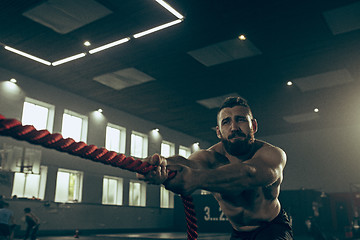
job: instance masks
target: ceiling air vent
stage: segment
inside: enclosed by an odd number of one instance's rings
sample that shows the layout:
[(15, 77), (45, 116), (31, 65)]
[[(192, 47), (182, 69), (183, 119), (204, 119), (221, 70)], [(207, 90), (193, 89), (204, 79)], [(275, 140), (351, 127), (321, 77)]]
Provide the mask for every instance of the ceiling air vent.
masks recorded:
[(23, 13), (23, 15), (34, 21), (43, 25), (61, 34), (65, 34), (77, 29), (83, 26), (106, 16), (113, 12), (97, 2), (93, 0), (49, 0)]
[(102, 84), (117, 90), (123, 89), (132, 86), (138, 85), (147, 82), (155, 80), (155, 79), (148, 75), (134, 68), (127, 68), (112, 73), (108, 73), (100, 76), (95, 77), (94, 80)]

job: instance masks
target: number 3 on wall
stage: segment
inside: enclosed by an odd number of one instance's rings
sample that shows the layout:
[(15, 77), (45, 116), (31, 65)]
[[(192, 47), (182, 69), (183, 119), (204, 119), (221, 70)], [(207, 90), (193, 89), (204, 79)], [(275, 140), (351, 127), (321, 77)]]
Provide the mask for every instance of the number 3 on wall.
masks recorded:
[(207, 206), (204, 207), (205, 214), (204, 219), (205, 221), (209, 221), (210, 219), (210, 208)]

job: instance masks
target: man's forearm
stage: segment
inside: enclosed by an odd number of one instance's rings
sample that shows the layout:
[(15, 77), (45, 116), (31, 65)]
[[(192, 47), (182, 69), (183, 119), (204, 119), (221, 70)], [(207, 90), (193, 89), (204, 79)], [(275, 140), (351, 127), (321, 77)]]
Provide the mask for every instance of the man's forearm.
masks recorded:
[(193, 169), (192, 172), (193, 177), (192, 180), (196, 186), (195, 189), (202, 189), (214, 192), (229, 192), (238, 191), (246, 189), (257, 186), (258, 184), (255, 176), (256, 172), (255, 168), (246, 164), (241, 163), (237, 164), (230, 164), (213, 169)]

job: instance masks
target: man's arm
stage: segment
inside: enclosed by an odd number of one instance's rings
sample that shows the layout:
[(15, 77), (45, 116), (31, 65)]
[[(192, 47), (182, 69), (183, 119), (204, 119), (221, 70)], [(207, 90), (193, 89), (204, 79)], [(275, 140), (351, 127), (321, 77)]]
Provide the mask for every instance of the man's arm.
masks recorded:
[[(177, 170), (177, 176), (166, 183), (166, 188), (177, 193), (188, 195), (197, 189), (202, 189), (214, 192), (225, 193), (229, 193), (238, 192), (247, 189), (262, 186), (266, 187), (278, 182), (282, 182), (282, 172), (286, 162), (286, 156), (283, 150), (273, 146), (267, 145), (258, 150), (258, 151), (253, 158), (243, 162), (236, 162), (234, 161), (216, 168), (203, 168), (199, 169), (191, 168), (187, 166), (183, 166)], [(205, 151), (194, 157), (204, 158), (211, 157), (211, 153)]]

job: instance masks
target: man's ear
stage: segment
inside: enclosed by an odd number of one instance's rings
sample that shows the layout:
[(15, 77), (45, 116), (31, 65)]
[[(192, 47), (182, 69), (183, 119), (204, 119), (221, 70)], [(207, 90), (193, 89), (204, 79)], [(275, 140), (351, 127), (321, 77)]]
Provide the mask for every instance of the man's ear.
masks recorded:
[(252, 128), (254, 133), (256, 133), (258, 130), (258, 124), (256, 119), (252, 119)]
[(216, 126), (216, 130), (217, 136), (220, 140), (221, 139), (221, 135), (220, 130), (218, 126)]

